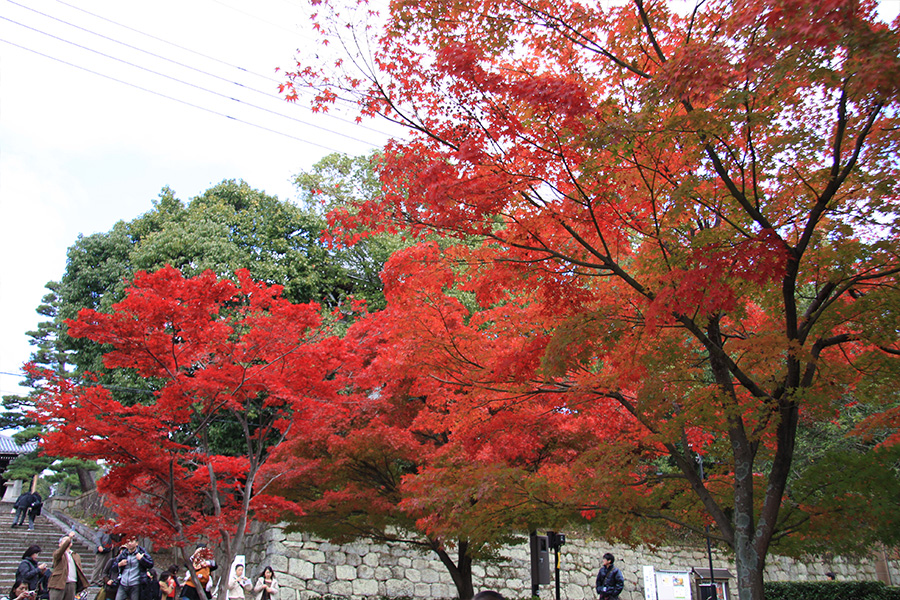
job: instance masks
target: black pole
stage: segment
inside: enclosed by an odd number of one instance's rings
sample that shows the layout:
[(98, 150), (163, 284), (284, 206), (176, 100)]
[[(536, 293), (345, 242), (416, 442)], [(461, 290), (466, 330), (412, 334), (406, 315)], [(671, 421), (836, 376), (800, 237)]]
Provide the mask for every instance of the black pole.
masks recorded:
[[(710, 596), (711, 600), (717, 600), (717, 589), (715, 583), (713, 564), (711, 549), (711, 543), (709, 531), (711, 531), (708, 524), (705, 529), (706, 541), (707, 547), (709, 568), (710, 574), (709, 573), (711, 593)], [(704, 480), (703, 460), (702, 456), (698, 454), (699, 468), (699, 473), (701, 480)]]
[(554, 550), (555, 554), (555, 586), (556, 600), (560, 600), (560, 571), (559, 546), (557, 543)]
[(710, 574), (711, 596), (710, 595), (711, 600), (717, 600), (717, 588), (715, 584), (713, 565), (711, 551), (711, 545), (709, 533), (709, 526), (706, 526), (706, 540), (708, 553)]

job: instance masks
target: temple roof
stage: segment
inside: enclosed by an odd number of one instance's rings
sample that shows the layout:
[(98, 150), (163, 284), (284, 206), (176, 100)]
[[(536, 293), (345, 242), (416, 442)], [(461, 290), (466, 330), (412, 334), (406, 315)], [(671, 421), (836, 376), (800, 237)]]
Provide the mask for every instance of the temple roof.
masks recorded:
[(10, 436), (0, 435), (0, 454), (4, 455), (13, 454), (17, 455), (33, 451), (37, 448), (36, 442), (29, 442), (23, 445), (17, 444), (15, 440)]

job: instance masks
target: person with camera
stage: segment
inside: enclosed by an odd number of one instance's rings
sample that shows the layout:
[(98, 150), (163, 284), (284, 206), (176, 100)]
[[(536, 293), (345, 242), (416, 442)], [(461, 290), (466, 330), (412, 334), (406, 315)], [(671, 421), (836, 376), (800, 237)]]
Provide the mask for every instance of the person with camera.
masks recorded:
[(244, 600), (246, 596), (245, 592), (252, 591), (252, 582), (244, 574), (245, 567), (243, 563), (236, 563), (229, 578), (227, 590), (227, 598), (230, 600)]
[(53, 552), (52, 570), (49, 580), (49, 600), (74, 600), (76, 594), (88, 587), (89, 583), (83, 571), (80, 555), (70, 549), (76, 534), (72, 530), (66, 535), (60, 538), (58, 548)]
[(47, 598), (47, 584), (50, 573), (45, 563), (38, 563), (38, 555), (41, 551), (41, 546), (34, 544), (27, 548), (24, 552), (16, 573), (16, 580), (25, 582), (28, 586), (29, 590), (37, 592), (37, 597), (42, 598)]
[(255, 595), (255, 600), (277, 600), (278, 597), (279, 587), (274, 571), (271, 567), (267, 566), (263, 569), (253, 588)]
[[(190, 558), (193, 569), (200, 586), (206, 591), (211, 582), (211, 573), (218, 568), (214, 556), (212, 549), (203, 544), (199, 544)], [(197, 589), (195, 581), (191, 574), (190, 569), (188, 569), (181, 587), (181, 598), (188, 600), (200, 600), (200, 595)]]
[(624, 578), (620, 570), (614, 566), (614, 556), (610, 553), (604, 553), (602, 563), (596, 581), (596, 590), (600, 600), (618, 600), (619, 596), (624, 588)]
[(28, 590), (28, 583), (17, 579), (14, 584), (10, 592), (9, 600), (35, 600), (36, 594), (34, 590)]

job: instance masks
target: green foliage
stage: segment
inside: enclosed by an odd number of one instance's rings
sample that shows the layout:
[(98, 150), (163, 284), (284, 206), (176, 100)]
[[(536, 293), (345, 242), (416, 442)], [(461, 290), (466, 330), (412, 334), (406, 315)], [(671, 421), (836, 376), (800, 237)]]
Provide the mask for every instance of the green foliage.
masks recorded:
[[(352, 206), (381, 195), (381, 184), (376, 173), (376, 167), (380, 156), (376, 153), (366, 156), (352, 157), (344, 154), (334, 153), (324, 157), (309, 170), (298, 174), (293, 178), (301, 199), (311, 212), (321, 214), (338, 209), (352, 210)], [(365, 232), (365, 237), (352, 246), (333, 249), (336, 262), (341, 266), (352, 287), (354, 297), (366, 300), (371, 310), (380, 310), (386, 305), (380, 275), (389, 257), (396, 251), (411, 244), (401, 233), (382, 232), (378, 233)]]
[(117, 222), (109, 232), (80, 236), (68, 250), (66, 268), (58, 288), (58, 313), (56, 318), (59, 351), (67, 353), (76, 372), (103, 372), (102, 359), (103, 349), (89, 341), (74, 339), (65, 334), (64, 320), (75, 318), (81, 309), (109, 310), (112, 304), (119, 299), (124, 279), (132, 270), (129, 254), (134, 242), (125, 222)]
[[(42, 478), (49, 484), (54, 486), (58, 495), (76, 496), (95, 487), (93, 481), (96, 473), (100, 473), (102, 469), (97, 463), (71, 458), (62, 458), (54, 461), (50, 468), (51, 472)], [(85, 481), (85, 477), (90, 477), (90, 483)], [(88, 490), (84, 489), (89, 486)]]
[(15, 480), (30, 481), (35, 474), (39, 474), (49, 467), (52, 463), (54, 459), (51, 457), (43, 457), (39, 456), (37, 451), (22, 454), (12, 461), (7, 469), (3, 474), (4, 479), (11, 480)]
[[(161, 383), (153, 378), (141, 378), (128, 369), (106, 369), (102, 356), (110, 349), (87, 338), (70, 338), (65, 323), (86, 308), (108, 313), (122, 298), (135, 271), (154, 271), (170, 263), (189, 277), (210, 269), (220, 276), (233, 277), (235, 270), (246, 267), (254, 279), (283, 286), (285, 298), (295, 303), (319, 301), (327, 312), (341, 305), (347, 296), (363, 291), (362, 296), (378, 303), (381, 296), (378, 272), (391, 251), (382, 239), (376, 257), (350, 273), (351, 251), (342, 256), (330, 250), (319, 240), (326, 223), (322, 212), (284, 201), (254, 189), (243, 181), (225, 180), (186, 203), (177, 198), (173, 190), (164, 186), (150, 211), (129, 221), (119, 221), (107, 232), (79, 236), (67, 252), (66, 270), (60, 281), (46, 284), (49, 291), (36, 311), (46, 319), (28, 334), (35, 349), (30, 360), (38, 367), (79, 379), (86, 371), (98, 375), (97, 383), (112, 391), (115, 398), (126, 405), (147, 403)], [(8, 472), (16, 478), (28, 478), (55, 464), (51, 481), (73, 491), (91, 485), (89, 470), (97, 465), (56, 461), (55, 457), (21, 457)], [(344, 177), (357, 194), (373, 193), (377, 186), (369, 160), (336, 155), (326, 160), (320, 170), (333, 181)], [(33, 396), (5, 396), (0, 424), (9, 429), (20, 429), (24, 441), (39, 439), (41, 431), (26, 414), (33, 405)], [(228, 455), (241, 455), (243, 434), (235, 422), (223, 421), (209, 425), (210, 443)], [(331, 169), (331, 162), (354, 167)]]
[(45, 493), (51, 485), (55, 486), (58, 494), (74, 496), (94, 488), (94, 478), (92, 474), (101, 471), (101, 467), (95, 462), (44, 455), (37, 450), (20, 455), (12, 461), (2, 476), (8, 480), (21, 480), (29, 483), (35, 475), (41, 475), (39, 490)]
[(880, 582), (870, 581), (829, 581), (827, 582), (768, 582), (764, 584), (766, 600), (900, 600), (900, 588), (889, 587)]
[(255, 279), (284, 286), (284, 296), (294, 302), (306, 302), (323, 298), (330, 299), (326, 304), (338, 302), (347, 284), (343, 275), (319, 240), (325, 222), (323, 217), (252, 188), (246, 183), (227, 180), (211, 188), (191, 201), (185, 210), (170, 212), (170, 220), (161, 222), (161, 227), (140, 241), (131, 254), (135, 270), (155, 271), (169, 263), (187, 276), (198, 275), (209, 268), (218, 275), (230, 277), (239, 268), (248, 268)]
[(781, 554), (821, 553), (839, 548), (842, 554), (867, 555), (873, 543), (880, 542), (894, 546), (900, 539), (900, 445), (881, 444), (887, 434), (865, 438), (854, 434), (855, 428), (880, 407), (878, 402), (858, 402), (851, 398), (839, 397), (833, 403), (833, 414), (816, 419), (806, 417), (799, 426), (793, 472), (788, 484), (784, 506), (780, 516), (780, 529), (797, 534), (776, 539), (774, 545)]

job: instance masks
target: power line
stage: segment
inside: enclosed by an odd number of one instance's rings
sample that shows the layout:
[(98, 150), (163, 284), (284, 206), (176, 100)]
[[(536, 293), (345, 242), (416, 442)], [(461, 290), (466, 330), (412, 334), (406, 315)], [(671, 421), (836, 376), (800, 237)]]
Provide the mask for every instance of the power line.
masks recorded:
[(204, 58), (238, 70), (267, 80), (276, 83), (283, 83), (274, 77), (267, 76), (234, 64), (229, 63), (218, 58), (202, 53), (148, 33), (86, 10), (76, 5), (60, 0), (55, 1), (59, 3), (94, 17), (123, 28), (190, 53), (200, 56)]
[[(164, 39), (97, 14), (91, 12), (62, 0), (55, 0), (59, 3), (101, 20), (176, 48), (183, 51), (196, 55), (208, 60), (213, 61), (226, 66), (280, 85), (284, 81), (245, 68), (197, 51)], [(339, 120), (389, 137), (391, 134), (372, 127), (356, 123), (356, 122), (331, 113), (316, 113), (316, 114)], [(177, 64), (181, 64), (176, 61), (154, 54), (150, 52), (107, 37), (88, 29), (83, 28), (79, 26), (71, 24), (51, 16), (45, 15), (62, 22), (110, 40), (127, 46)], [(280, 96), (272, 94), (226, 79), (228, 81), (235, 84), (258, 93), (277, 98), (281, 100)], [(20, 4), (11, 0), (7, 0), (13, 3), (38, 13), (45, 14)], [(307, 106), (299, 104), (295, 105), (313, 113), (312, 109)], [(343, 99), (337, 99), (352, 107), (353, 104)], [(305, 39), (309, 39), (297, 32), (291, 32)], [(238, 10), (231, 7), (227, 7), (233, 10)], [(268, 21), (262, 21), (271, 25)]]
[(268, 108), (227, 95), (155, 70), (125, 60), (88, 47), (19, 22), (0, 15), (1, 19), (19, 26), (104, 57), (150, 73), (214, 95), (253, 108), (311, 127), (358, 142), (368, 145), (374, 148), (381, 147), (378, 144), (320, 126), (279, 112)]
[(238, 13), (244, 15), (278, 29), (310, 41), (315, 42), (316, 40), (297, 31), (292, 30), (257, 16), (232, 6), (220, 0), (212, 0), (213, 2)]
[(24, 373), (15, 373), (3, 371), (0, 371), (0, 375), (4, 375), (18, 377), (23, 379), (27, 377)]
[[(280, 96), (263, 91), (201, 69), (155, 53), (100, 33), (46, 13), (12, 0), (6, 0), (10, 3), (45, 17), (87, 33), (154, 57), (191, 70), (263, 95), (280, 99)], [(271, 78), (266, 78), (271, 81), (278, 82), (278, 80)], [(208, 59), (211, 57), (200, 55)], [(71, 6), (63, 2), (61, 3)]]
[(343, 151), (274, 129), (263, 126), (183, 100), (110, 76), (38, 51), (1, 38), (0, 41), (10, 45), (35, 54), (122, 84), (132, 87), (141, 91), (155, 95), (222, 117), (269, 132), (273, 133), (323, 149), (327, 151), (341, 153)]

